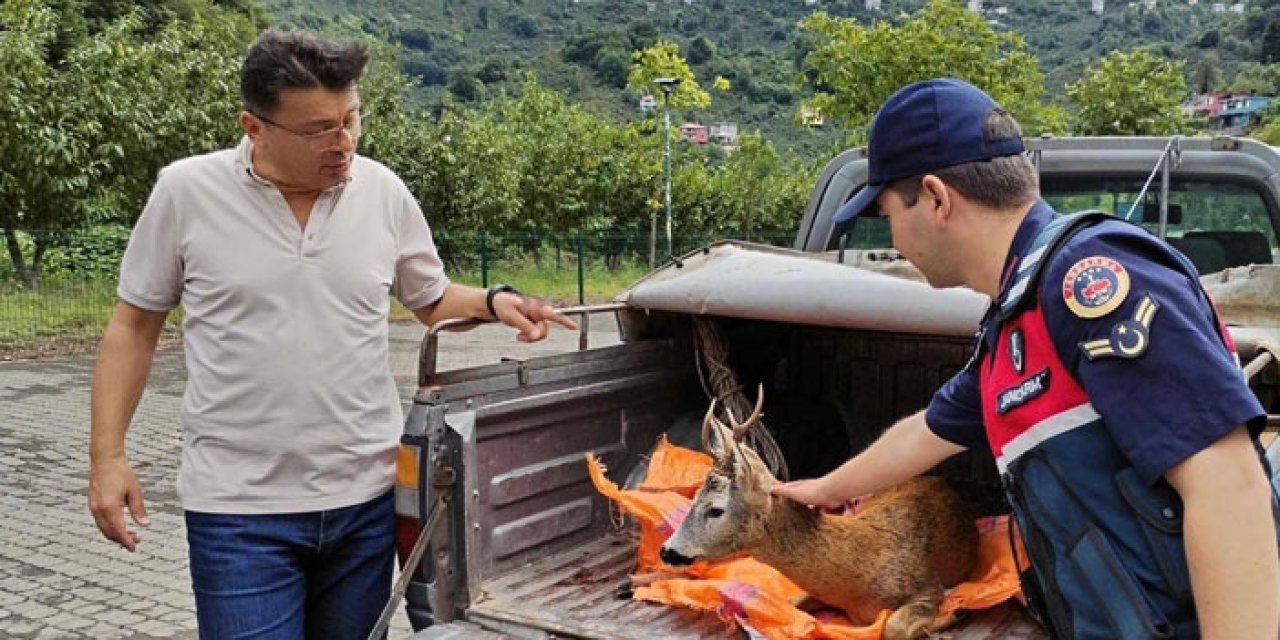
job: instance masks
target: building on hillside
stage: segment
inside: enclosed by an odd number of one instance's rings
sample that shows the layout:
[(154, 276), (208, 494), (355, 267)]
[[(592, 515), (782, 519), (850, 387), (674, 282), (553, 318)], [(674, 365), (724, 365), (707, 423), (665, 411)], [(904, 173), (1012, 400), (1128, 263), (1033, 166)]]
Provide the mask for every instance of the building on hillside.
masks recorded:
[(812, 127), (823, 125), (825, 121), (824, 117), (820, 110), (812, 106), (801, 106), (799, 113), (800, 120), (803, 125)]
[(654, 112), (658, 107), (658, 103), (656, 99), (652, 94), (646, 93), (640, 98), (639, 105), (639, 109), (643, 112)]
[(707, 126), (697, 123), (687, 122), (681, 125), (680, 130), (681, 140), (687, 140), (703, 146), (709, 142), (709, 132)]
[(1091, 11), (1096, 15), (1102, 15), (1105, 9), (1105, 0), (1091, 0)]
[(1263, 111), (1267, 108), (1273, 99), (1272, 97), (1243, 94), (1233, 94), (1222, 99), (1222, 106), (1215, 117), (1209, 119), (1208, 124), (1211, 129), (1220, 130), (1227, 133), (1239, 133), (1259, 121)]
[(1237, 2), (1229, 6), (1229, 10), (1234, 13), (1239, 14), (1243, 14), (1245, 10), (1245, 4), (1241, 2)]
[(983, 0), (968, 0), (967, 5), (969, 10), (977, 13), (981, 13), (983, 9)]
[(1183, 115), (1187, 118), (1207, 121), (1217, 117), (1223, 106), (1223, 94), (1218, 92), (1208, 92), (1196, 96), (1188, 102), (1183, 104), (1181, 108)]
[(738, 128), (735, 123), (719, 122), (710, 124), (709, 131), (710, 139), (723, 146), (735, 146), (738, 139)]
[(877, 11), (881, 10), (881, 0), (866, 0), (865, 5), (866, 10), (873, 10)]

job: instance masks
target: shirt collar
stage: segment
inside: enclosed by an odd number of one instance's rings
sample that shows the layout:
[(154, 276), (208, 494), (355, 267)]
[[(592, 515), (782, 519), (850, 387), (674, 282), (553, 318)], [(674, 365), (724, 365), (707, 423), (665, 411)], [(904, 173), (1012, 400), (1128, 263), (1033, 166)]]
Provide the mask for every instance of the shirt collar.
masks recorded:
[(998, 299), (1003, 299), (1007, 293), (1022, 257), (1043, 228), (1053, 220), (1056, 214), (1053, 208), (1043, 200), (1037, 200), (1025, 216), (1016, 232), (1005, 260), (1002, 273), (1000, 295)]
[[(252, 157), (253, 143), (247, 135), (242, 138), (235, 151), (235, 168), (237, 175), (243, 176), (245, 180), (261, 185), (275, 187), (274, 183), (260, 176), (253, 168)], [(328, 193), (346, 186), (353, 178), (357, 162), (353, 161), (348, 175), (335, 185), (323, 192)]]

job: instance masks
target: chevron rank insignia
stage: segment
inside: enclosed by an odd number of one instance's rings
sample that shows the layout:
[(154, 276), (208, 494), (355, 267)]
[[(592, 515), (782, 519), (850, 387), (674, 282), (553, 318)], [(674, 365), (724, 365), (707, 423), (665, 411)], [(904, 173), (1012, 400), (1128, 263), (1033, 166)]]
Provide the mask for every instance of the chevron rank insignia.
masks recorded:
[(1160, 306), (1149, 294), (1144, 294), (1136, 308), (1132, 318), (1120, 321), (1112, 327), (1109, 337), (1080, 343), (1080, 347), (1090, 361), (1100, 358), (1111, 356), (1129, 359), (1137, 358), (1145, 352), (1149, 345), (1151, 323)]

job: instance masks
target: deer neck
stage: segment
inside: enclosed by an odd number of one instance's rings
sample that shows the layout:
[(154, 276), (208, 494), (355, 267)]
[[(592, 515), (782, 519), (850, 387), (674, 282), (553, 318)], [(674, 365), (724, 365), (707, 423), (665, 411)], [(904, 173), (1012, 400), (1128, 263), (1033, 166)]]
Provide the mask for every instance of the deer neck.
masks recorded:
[(851, 518), (842, 518), (837, 522), (835, 517), (821, 514), (812, 509), (793, 500), (774, 498), (767, 512), (767, 517), (763, 523), (764, 531), (758, 537), (751, 554), (756, 558), (786, 573), (788, 567), (798, 560), (807, 564), (811, 558), (832, 558), (832, 554), (847, 555), (850, 548), (859, 548), (855, 540), (863, 535), (862, 527), (854, 526)]

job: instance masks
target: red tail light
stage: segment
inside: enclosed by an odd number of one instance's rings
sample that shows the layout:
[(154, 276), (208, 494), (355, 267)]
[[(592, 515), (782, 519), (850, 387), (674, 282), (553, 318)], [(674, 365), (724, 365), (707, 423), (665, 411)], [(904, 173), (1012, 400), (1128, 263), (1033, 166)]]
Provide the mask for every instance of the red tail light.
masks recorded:
[(397, 515), (395, 525), (395, 538), (397, 555), (402, 568), (413, 547), (421, 530), (420, 521), (415, 517), (409, 517)]

